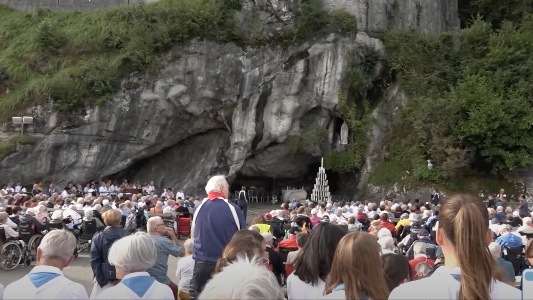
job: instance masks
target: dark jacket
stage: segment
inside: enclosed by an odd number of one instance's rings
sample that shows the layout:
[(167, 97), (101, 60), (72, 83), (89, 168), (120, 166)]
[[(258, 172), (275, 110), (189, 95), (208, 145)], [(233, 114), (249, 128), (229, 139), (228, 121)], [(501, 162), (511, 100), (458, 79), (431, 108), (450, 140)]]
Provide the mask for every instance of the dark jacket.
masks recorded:
[(125, 236), (127, 232), (122, 228), (108, 226), (103, 230), (94, 235), (92, 242), (90, 253), (90, 257), (91, 267), (98, 283), (101, 287), (105, 286), (108, 282), (116, 279), (116, 272), (114, 267), (109, 264), (108, 259), (108, 254), (112, 244), (117, 240)]
[(93, 210), (93, 217), (98, 219), (103, 223), (101, 224), (105, 224), (105, 223), (102, 216), (100, 212), (96, 210)]
[(278, 252), (277, 253), (273, 247), (267, 247), (266, 250), (268, 252), (269, 256), (270, 265), (272, 266), (272, 270), (278, 281), (281, 285), (281, 275), (285, 273), (284, 266), (280, 255)]
[[(197, 208), (195, 213), (197, 214), (193, 220), (194, 228), (194, 236), (193, 259), (197, 261), (216, 263), (221, 256), (224, 249), (233, 236), (237, 231), (246, 227), (244, 216), (240, 208), (234, 204), (219, 198), (212, 200), (207, 200), (201, 207)], [(233, 215), (231, 211), (230, 206), (234, 209), (240, 224), (236, 224)]]

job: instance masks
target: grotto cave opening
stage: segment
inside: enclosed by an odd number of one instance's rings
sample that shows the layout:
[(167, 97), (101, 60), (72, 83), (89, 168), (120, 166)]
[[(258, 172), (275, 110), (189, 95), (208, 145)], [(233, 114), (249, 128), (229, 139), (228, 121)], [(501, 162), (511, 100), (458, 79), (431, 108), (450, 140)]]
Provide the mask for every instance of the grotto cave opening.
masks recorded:
[[(245, 176), (240, 173), (237, 174), (231, 183), (230, 192), (236, 196), (243, 186), (249, 190), (253, 188), (258, 198), (263, 197), (263, 201), (270, 201), (275, 194), (279, 201), (282, 199), (282, 190), (289, 189), (298, 189), (302, 188), (306, 190), (309, 199), (312, 192), (320, 165), (320, 162), (307, 164), (307, 170), (304, 170), (303, 175), (296, 178), (279, 178), (263, 176), (259, 174), (256, 176)], [(326, 174), (329, 182), (330, 192), (334, 195), (340, 191), (340, 174), (336, 172), (326, 170)]]

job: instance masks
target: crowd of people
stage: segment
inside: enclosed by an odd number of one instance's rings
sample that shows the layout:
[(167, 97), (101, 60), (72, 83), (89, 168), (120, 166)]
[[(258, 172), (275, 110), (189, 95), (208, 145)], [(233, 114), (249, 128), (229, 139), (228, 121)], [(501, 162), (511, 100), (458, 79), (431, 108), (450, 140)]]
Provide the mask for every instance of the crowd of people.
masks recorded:
[[(243, 207), (229, 200), (229, 186), (224, 176), (212, 176), (206, 186), (207, 197), (203, 200), (190, 199), (186, 208), (184, 201), (165, 197), (140, 196), (126, 200), (119, 196), (89, 195), (69, 210), (86, 207), (106, 227), (94, 236), (90, 254), (95, 283), (90, 295), (78, 284), (66, 278), (61, 271), (71, 263), (77, 240), (70, 230), (53, 230), (45, 234), (37, 250), (36, 265), (28, 275), (5, 288), (3, 299), (289, 299), (522, 299), (520, 290), (513, 286), (518, 271), (515, 264), (502, 257), (502, 251), (521, 248), (526, 251), (519, 268), (529, 268), (533, 262), (533, 248), (528, 239), (533, 231), (531, 214), (524, 215), (523, 198), (516, 211), (503, 201), (489, 201), (487, 205), (479, 198), (467, 195), (454, 195), (442, 200), (435, 189), (429, 202), (415, 200), (412, 204), (385, 200), (378, 204), (366, 202), (342, 202), (314, 203), (304, 200), (281, 204), (281, 208), (257, 217), (248, 225)], [(147, 218), (146, 232), (129, 233), (124, 220), (131, 209), (145, 208), (176, 212), (181, 206), (191, 213), (191, 237), (182, 245), (171, 228), (158, 216)], [(40, 207), (65, 205), (51, 194), (46, 200), (39, 199), (33, 217), (39, 222)], [(179, 257), (175, 278), (168, 277), (168, 255)], [(9, 228), (8, 220), (15, 223), (7, 213), (0, 213), (0, 227)]]

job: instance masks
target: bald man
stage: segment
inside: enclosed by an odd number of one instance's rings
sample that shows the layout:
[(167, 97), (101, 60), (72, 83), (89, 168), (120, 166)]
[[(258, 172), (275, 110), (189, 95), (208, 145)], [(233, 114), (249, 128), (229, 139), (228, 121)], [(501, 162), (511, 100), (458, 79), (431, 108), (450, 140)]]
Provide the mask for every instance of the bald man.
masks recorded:
[(157, 249), (157, 260), (155, 265), (146, 271), (158, 281), (169, 286), (172, 290), (175, 298), (177, 300), (178, 291), (178, 287), (175, 283), (171, 281), (167, 274), (168, 272), (168, 258), (170, 254), (176, 257), (182, 256), (182, 253), (178, 239), (173, 228), (166, 227), (166, 225), (161, 217), (157, 216), (148, 219), (147, 224), (147, 228), (148, 234), (152, 239)]

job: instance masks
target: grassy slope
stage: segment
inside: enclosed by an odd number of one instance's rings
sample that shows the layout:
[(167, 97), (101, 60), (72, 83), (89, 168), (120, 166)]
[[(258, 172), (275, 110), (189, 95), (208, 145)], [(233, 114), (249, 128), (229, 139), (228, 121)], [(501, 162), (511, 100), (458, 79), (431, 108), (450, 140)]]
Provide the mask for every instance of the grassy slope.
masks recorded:
[(166, 50), (172, 46), (186, 41), (192, 37), (226, 37), (224, 26), (214, 26), (224, 23), (224, 9), (213, 0), (163, 0), (156, 4), (128, 7), (84, 13), (73, 12), (65, 13), (55, 13), (48, 11), (39, 11), (35, 13), (23, 13), (0, 5), (0, 117), (6, 117), (6, 112), (12, 112), (32, 104), (50, 100), (54, 100), (59, 110), (67, 111), (92, 101), (109, 99), (116, 90), (121, 79), (132, 72), (144, 69), (151, 64), (153, 56)]
[[(19, 12), (0, 5), (0, 120), (19, 110), (38, 103), (53, 101), (59, 111), (68, 112), (87, 105), (93, 105), (111, 98), (118, 91), (121, 80), (133, 72), (145, 70), (153, 65), (153, 58), (175, 46), (195, 38), (205, 38), (222, 43), (235, 42), (241, 45), (259, 44), (246, 37), (236, 24), (235, 12), (242, 10), (243, 0), (162, 0), (156, 4), (140, 5), (83, 13), (76, 12), (58, 13), (40, 10), (35, 13)], [(323, 31), (347, 33), (356, 32), (356, 19), (343, 10), (326, 13), (320, 0), (308, 0), (296, 13), (295, 25), (289, 29), (270, 36), (254, 36), (262, 43), (279, 43), (290, 44), (307, 38)]]

